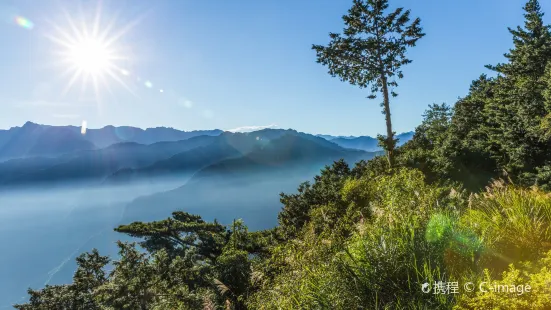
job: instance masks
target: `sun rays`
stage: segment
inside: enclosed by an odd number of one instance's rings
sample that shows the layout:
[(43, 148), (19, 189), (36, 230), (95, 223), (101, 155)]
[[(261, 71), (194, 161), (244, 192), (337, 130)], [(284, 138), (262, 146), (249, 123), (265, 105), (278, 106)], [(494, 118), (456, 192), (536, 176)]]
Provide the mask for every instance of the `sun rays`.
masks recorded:
[(101, 2), (99, 2), (92, 16), (86, 15), (81, 10), (80, 15), (76, 17), (63, 10), (64, 19), (62, 23), (50, 21), (51, 31), (45, 36), (58, 46), (56, 53), (59, 59), (58, 64), (65, 68), (62, 77), (67, 80), (61, 95), (64, 95), (76, 86), (80, 81), (82, 93), (92, 86), (94, 95), (99, 99), (100, 93), (103, 89), (111, 92), (112, 80), (135, 96), (138, 96), (122, 78), (129, 73), (122, 65), (130, 59), (125, 53), (121, 45), (121, 39), (137, 24), (140, 19), (136, 19), (122, 27), (118, 27), (117, 14), (106, 23), (102, 10)]

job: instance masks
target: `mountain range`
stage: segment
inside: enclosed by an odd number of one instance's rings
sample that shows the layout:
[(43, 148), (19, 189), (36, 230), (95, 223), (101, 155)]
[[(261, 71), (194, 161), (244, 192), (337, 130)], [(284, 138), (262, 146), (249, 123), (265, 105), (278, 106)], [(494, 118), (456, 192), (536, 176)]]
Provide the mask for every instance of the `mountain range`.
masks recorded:
[(171, 128), (161, 127), (144, 129), (126, 126), (117, 127), (111, 126), (106, 126), (100, 129), (87, 129), (85, 134), (81, 134), (81, 127), (71, 126), (56, 126), (42, 125), (30, 122), (26, 122), (22, 127), (13, 127), (7, 130), (0, 130), (0, 160), (25, 157), (40, 156), (55, 156), (78, 151), (100, 149), (120, 142), (133, 142), (141, 144), (151, 144), (157, 142), (176, 141), (183, 140), (198, 136), (215, 136), (220, 134), (224, 131), (218, 130), (182, 131)]
[[(357, 137), (351, 136), (341, 136), (321, 135), (317, 135), (321, 137), (345, 148), (357, 149), (366, 151), (371, 152), (376, 151), (380, 151), (381, 149), (378, 145), (378, 139), (368, 136), (361, 136)], [(408, 141), (413, 137), (413, 132), (407, 132), (396, 135), (396, 137), (398, 140), (398, 146), (402, 145)]]
[[(144, 129), (127, 126), (108, 126), (98, 129), (87, 129), (85, 134), (81, 134), (81, 128), (76, 126), (58, 126), (42, 125), (27, 121), (23, 126), (0, 131), (0, 161), (9, 159), (40, 156), (53, 157), (79, 151), (96, 150), (105, 148), (118, 143), (129, 142), (146, 145), (158, 142), (167, 142), (180, 141), (199, 136), (217, 136), (225, 132), (219, 129), (209, 130), (183, 131), (172, 128), (161, 127)], [(345, 148), (357, 149), (372, 152), (381, 150), (377, 145), (377, 139), (369, 136), (347, 136), (315, 135), (319, 137)], [(412, 138), (412, 131), (397, 135), (400, 145)]]
[[(268, 129), (244, 133), (217, 130), (183, 131), (165, 127), (142, 129), (128, 126), (122, 127), (107, 126), (100, 129), (88, 129), (83, 135), (77, 126), (50, 126), (27, 122), (22, 126), (0, 131), (0, 176), (0, 189), (31, 186), (52, 186), (68, 182), (81, 182), (91, 185), (119, 185), (143, 181), (152, 182), (161, 177), (179, 177), (188, 178), (202, 170), (201, 174), (233, 171), (260, 171), (264, 173), (297, 164), (320, 167), (317, 162), (327, 164), (342, 158), (353, 162), (359, 159), (372, 157), (380, 151), (376, 139), (368, 136), (350, 137), (306, 134), (294, 130)], [(413, 132), (397, 135), (401, 144), (411, 139)]]
[[(172, 190), (138, 198), (126, 206), (123, 216), (124, 222), (162, 218), (174, 210), (184, 210), (188, 212), (197, 213), (208, 219), (216, 219), (229, 223), (238, 213), (238, 218), (249, 219), (252, 230), (274, 225), (274, 216), (280, 207), (278, 194), (282, 191), (290, 192), (295, 190), (296, 185), (314, 176), (324, 166), (342, 158), (349, 163), (371, 158), (377, 154), (356, 150), (350, 150), (337, 146), (329, 148), (323, 144), (328, 143), (323, 140), (307, 139), (292, 131), (284, 131), (282, 136), (267, 141), (254, 134), (254, 141), (259, 141), (245, 154), (222, 139), (216, 148), (231, 150), (227, 152), (225, 158), (198, 170), (186, 184)], [(169, 163), (178, 164), (182, 162), (197, 162), (196, 154), (190, 155), (194, 150), (178, 155), (163, 163), (164, 168)], [(154, 165), (136, 170), (137, 175), (144, 174), (150, 176), (158, 165)], [(208, 146), (199, 153), (204, 154)]]
[[(136, 181), (146, 181), (150, 182), (159, 177), (189, 177), (204, 168), (211, 172), (226, 166), (236, 169), (238, 165), (241, 172), (275, 168), (280, 169), (278, 165), (286, 167), (298, 163), (309, 165), (322, 161), (326, 164), (344, 157), (353, 161), (362, 158), (369, 158), (375, 155), (364, 151), (344, 148), (326, 139), (292, 130), (268, 129), (247, 133), (240, 133), (209, 131), (181, 132), (173, 129), (159, 131), (166, 134), (148, 140), (174, 139), (179, 136), (186, 136), (190, 138), (173, 141), (169, 140), (143, 144), (133, 141), (120, 142), (101, 148), (91, 142), (102, 143), (114, 137), (107, 133), (118, 132), (109, 129), (117, 127), (105, 127), (94, 132), (94, 136), (90, 139), (88, 130), (85, 135), (76, 131), (77, 127), (62, 127), (38, 125), (33, 123), (27, 123), (23, 126), (10, 129), (12, 137), (4, 142), (1, 153), (8, 157), (17, 157), (0, 162), (0, 188), (7, 188), (35, 186), (51, 186), (68, 182), (81, 182), (94, 185), (101, 184), (105, 185), (124, 184)], [(2, 134), (5, 139), (6, 130)], [(97, 138), (103, 135), (104, 139)], [(235, 161), (224, 162), (231, 159)]]

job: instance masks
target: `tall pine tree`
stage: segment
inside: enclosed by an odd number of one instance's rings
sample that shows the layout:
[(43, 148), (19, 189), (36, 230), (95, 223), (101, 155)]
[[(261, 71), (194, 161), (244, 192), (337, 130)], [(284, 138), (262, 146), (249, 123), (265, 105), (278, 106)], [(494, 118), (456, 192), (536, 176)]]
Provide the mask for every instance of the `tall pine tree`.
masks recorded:
[(488, 103), (486, 111), (489, 123), (494, 125), (488, 132), (489, 144), (497, 145), (494, 156), (501, 168), (510, 175), (519, 176), (520, 181), (530, 183), (533, 179), (536, 168), (545, 164), (548, 153), (551, 149), (548, 139), (543, 139), (541, 124), (550, 110), (546, 107), (544, 96), (547, 85), (545, 78), (546, 66), (551, 60), (551, 28), (543, 22), (543, 13), (537, 0), (529, 0), (524, 7), (525, 19), (524, 27), (519, 26), (515, 29), (508, 28), (513, 37), (514, 48), (504, 55), (508, 61), (494, 66), (486, 66), (498, 73), (494, 99)]
[(524, 13), (525, 21), (524, 28), (518, 25), (516, 29), (508, 28), (509, 32), (513, 35), (514, 48), (504, 55), (510, 61), (507, 63), (501, 63), (495, 66), (488, 65), (487, 67), (507, 77), (523, 75), (533, 77), (541, 77), (545, 70), (547, 63), (551, 58), (551, 37), (550, 26), (544, 24), (543, 19), (544, 14), (538, 0), (529, 0), (524, 7), (525, 15)]
[(412, 61), (405, 56), (407, 48), (415, 46), (417, 41), (425, 35), (422, 31), (419, 17), (410, 23), (410, 11), (399, 8), (387, 14), (388, 0), (354, 0), (353, 6), (343, 18), (345, 25), (344, 34), (330, 33), (330, 42), (327, 46), (313, 45), (319, 63), (328, 66), (330, 74), (361, 88), (371, 87), (371, 94), (368, 98), (375, 99), (377, 93), (381, 92), (383, 96), (382, 106), (386, 122), (387, 137), (379, 137), (382, 144), (387, 153), (389, 164), (392, 168), (394, 160), (394, 152), (396, 141), (392, 127), (390, 104), (390, 96), (398, 96), (395, 92), (388, 89), (398, 86), (397, 80), (403, 77), (401, 69), (403, 65), (408, 64)]

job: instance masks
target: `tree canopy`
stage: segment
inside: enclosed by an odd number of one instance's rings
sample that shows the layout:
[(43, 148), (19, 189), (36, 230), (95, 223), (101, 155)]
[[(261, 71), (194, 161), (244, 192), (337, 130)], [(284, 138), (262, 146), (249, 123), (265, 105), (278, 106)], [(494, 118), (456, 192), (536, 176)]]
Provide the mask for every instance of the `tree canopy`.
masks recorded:
[(407, 48), (414, 47), (419, 39), (425, 35), (422, 31), (419, 17), (410, 23), (410, 11), (403, 8), (398, 8), (387, 14), (388, 0), (354, 0), (352, 7), (343, 18), (345, 25), (343, 34), (333, 33), (328, 34), (331, 40), (327, 46), (316, 45), (312, 47), (316, 52), (318, 62), (328, 67), (330, 75), (337, 76), (342, 80), (363, 88), (370, 87), (371, 91), (370, 99), (375, 99), (377, 93), (381, 92), (383, 96), (382, 106), (387, 128), (387, 138), (380, 138), (381, 144), (387, 152), (389, 163), (392, 167), (393, 161), (393, 154), (396, 144), (392, 127), (390, 104), (390, 96), (398, 96), (394, 89), (398, 86), (397, 79), (404, 78), (401, 67), (412, 62), (406, 55)]

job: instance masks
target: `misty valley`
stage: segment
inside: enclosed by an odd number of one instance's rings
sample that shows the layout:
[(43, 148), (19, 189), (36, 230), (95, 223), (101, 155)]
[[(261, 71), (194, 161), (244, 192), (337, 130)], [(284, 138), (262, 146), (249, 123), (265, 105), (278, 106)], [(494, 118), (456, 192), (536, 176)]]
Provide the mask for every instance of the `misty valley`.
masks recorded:
[[(269, 129), (245, 133), (219, 131), (221, 130), (185, 132), (169, 128), (156, 128), (144, 130), (130, 127), (105, 127), (101, 129), (90, 129), (83, 135), (78, 127), (40, 125), (29, 122), (22, 126), (0, 131), (0, 243), (4, 252), (0, 257), (0, 273), (3, 277), (0, 292), (1, 307), (9, 308), (14, 303), (25, 302), (27, 288), (38, 288), (47, 285), (70, 283), (76, 266), (75, 257), (96, 248), (104, 255), (117, 256), (116, 240), (133, 241), (137, 240), (114, 231), (115, 227), (137, 221), (151, 221), (165, 219), (174, 211), (180, 210), (199, 215), (208, 221), (217, 220), (223, 224), (230, 224), (235, 219), (243, 219), (253, 231), (274, 227), (277, 223), (277, 215), (281, 208), (279, 192), (291, 193), (296, 191), (298, 184), (310, 180), (325, 166), (342, 159), (352, 165), (361, 160), (368, 160), (380, 153), (376, 139), (368, 137), (348, 137), (316, 136), (291, 130)], [(404, 133), (402, 143), (411, 138), (412, 133)]]

